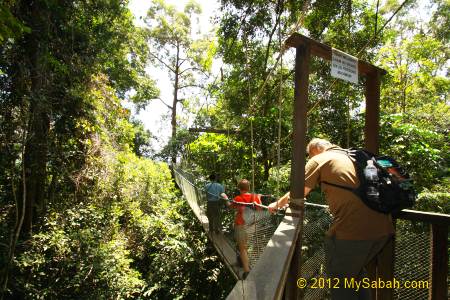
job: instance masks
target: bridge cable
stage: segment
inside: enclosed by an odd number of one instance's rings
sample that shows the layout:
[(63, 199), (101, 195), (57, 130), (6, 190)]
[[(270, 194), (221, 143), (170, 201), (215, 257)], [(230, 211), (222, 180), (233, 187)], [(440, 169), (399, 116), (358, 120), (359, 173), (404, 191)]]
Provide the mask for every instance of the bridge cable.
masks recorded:
[[(277, 145), (277, 163), (276, 186), (276, 192), (278, 196), (280, 193), (280, 183), (281, 151), (281, 127), (282, 117), (281, 113), (282, 107), (282, 99), (283, 77), (283, 58), (281, 55), (280, 60), (280, 70), (278, 102), (278, 122)], [(285, 2), (281, 1), (280, 13), (280, 17), (278, 19), (279, 24), (278, 25), (278, 39), (280, 52), (283, 46), (282, 43), (281, 15), (282, 16), (284, 8), (284, 3)], [(278, 206), (278, 201), (277, 204)]]

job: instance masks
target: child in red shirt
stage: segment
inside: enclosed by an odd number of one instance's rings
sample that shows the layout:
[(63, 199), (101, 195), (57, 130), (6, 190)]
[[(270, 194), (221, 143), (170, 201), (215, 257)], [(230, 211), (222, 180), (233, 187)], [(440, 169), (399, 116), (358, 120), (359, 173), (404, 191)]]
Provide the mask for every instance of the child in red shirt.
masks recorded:
[(250, 270), (249, 266), (249, 262), (247, 250), (247, 233), (245, 230), (244, 210), (246, 209), (247, 205), (243, 204), (236, 203), (236, 202), (247, 203), (254, 203), (261, 204), (261, 194), (253, 194), (249, 193), (250, 186), (250, 182), (246, 179), (242, 179), (238, 184), (238, 188), (241, 194), (234, 198), (234, 203), (229, 204), (229, 208), (235, 208), (237, 211), (235, 218), (235, 238), (238, 245), (239, 250), (244, 272), (243, 278), (245, 279), (248, 274)]

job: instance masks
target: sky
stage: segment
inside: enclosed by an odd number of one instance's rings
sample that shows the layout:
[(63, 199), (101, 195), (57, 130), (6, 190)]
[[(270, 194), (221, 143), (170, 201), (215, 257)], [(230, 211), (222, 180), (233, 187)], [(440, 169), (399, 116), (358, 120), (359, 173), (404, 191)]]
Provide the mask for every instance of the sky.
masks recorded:
[[(135, 117), (143, 122), (146, 129), (150, 130), (152, 134), (158, 138), (158, 141), (153, 141), (152, 145), (156, 151), (160, 150), (167, 142), (171, 134), (170, 125), (170, 110), (159, 100), (153, 100), (147, 107)], [(204, 0), (202, 1), (196, 0), (201, 5), (202, 11), (199, 20), (201, 32), (204, 33), (209, 32), (213, 27), (210, 19), (218, 10), (220, 6), (219, 2), (215, 0)], [(161, 70), (150, 68), (151, 74), (158, 74), (158, 78), (151, 76), (156, 81), (161, 93), (159, 97), (169, 104), (172, 102), (173, 94), (173, 89), (166, 70)], [(135, 24), (139, 26), (146, 26), (141, 18), (145, 16), (148, 8), (150, 4), (150, 0), (131, 0), (129, 6), (130, 9), (135, 16)], [(164, 0), (168, 4), (174, 5), (178, 10), (182, 11), (188, 0)]]

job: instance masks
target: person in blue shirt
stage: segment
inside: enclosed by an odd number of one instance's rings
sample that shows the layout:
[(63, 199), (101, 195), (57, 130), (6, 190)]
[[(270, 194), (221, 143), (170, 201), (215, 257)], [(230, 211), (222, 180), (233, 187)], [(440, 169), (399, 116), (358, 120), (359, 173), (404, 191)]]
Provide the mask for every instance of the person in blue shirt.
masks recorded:
[(225, 193), (225, 189), (223, 185), (219, 183), (219, 176), (216, 174), (212, 174), (208, 177), (210, 181), (205, 187), (207, 202), (207, 215), (209, 222), (209, 231), (212, 232), (219, 233), (221, 230), (221, 222), (222, 224), (221, 215), (221, 208), (224, 199), (229, 199)]

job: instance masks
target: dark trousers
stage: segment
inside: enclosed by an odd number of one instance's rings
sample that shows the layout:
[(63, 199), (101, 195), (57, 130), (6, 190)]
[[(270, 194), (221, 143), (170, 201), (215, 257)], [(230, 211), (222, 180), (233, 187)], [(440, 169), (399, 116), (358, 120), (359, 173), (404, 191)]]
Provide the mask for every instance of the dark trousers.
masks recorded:
[(330, 278), (331, 282), (336, 284), (335, 288), (331, 288), (331, 300), (367, 300), (371, 299), (370, 290), (362, 285), (358, 287), (355, 282), (361, 283), (368, 276), (365, 267), (383, 248), (386, 243), (393, 237), (387, 236), (376, 240), (339, 240), (332, 237), (325, 237), (325, 243), (326, 261), (327, 277)]
[(221, 216), (221, 202), (219, 201), (208, 201), (207, 204), (207, 215), (209, 222), (209, 230), (210, 232), (215, 231), (219, 231), (222, 229), (221, 226), (221, 221), (222, 223)]

